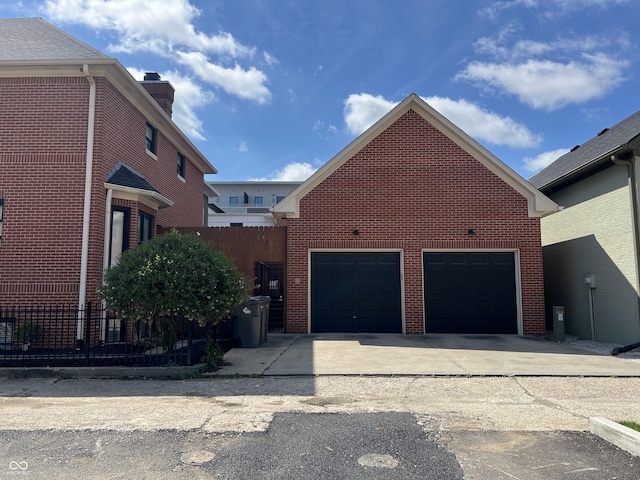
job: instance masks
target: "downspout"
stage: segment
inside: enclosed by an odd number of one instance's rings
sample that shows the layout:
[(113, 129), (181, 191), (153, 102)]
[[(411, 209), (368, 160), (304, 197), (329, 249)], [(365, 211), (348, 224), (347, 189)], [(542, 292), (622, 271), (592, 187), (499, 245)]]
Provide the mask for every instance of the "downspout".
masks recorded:
[(88, 81), (90, 88), (88, 118), (85, 186), (82, 239), (81, 252), (81, 265), (79, 291), (79, 313), (77, 329), (77, 343), (81, 345), (83, 337), (83, 324), (85, 310), (88, 262), (89, 237), (91, 197), (92, 176), (95, 120), (96, 89), (95, 80), (89, 73), (89, 68), (88, 64), (84, 64), (82, 70)]
[[(614, 164), (627, 166), (628, 176), (628, 182), (630, 190), (632, 214), (632, 221), (634, 242), (636, 286), (637, 292), (638, 312), (640, 312), (640, 292), (637, 291), (640, 287), (640, 228), (639, 215), (640, 209), (639, 205), (637, 180), (638, 180), (635, 164), (640, 158), (637, 148), (633, 148), (630, 158), (621, 159), (616, 155), (612, 155), (611, 159)], [(640, 314), (638, 319), (640, 323)]]
[[(107, 192), (105, 207), (105, 218), (103, 260), (103, 274), (109, 267), (110, 246), (111, 238), (111, 229), (112, 223), (111, 219), (112, 209), (112, 201), (113, 189), (109, 188)], [(101, 304), (103, 314), (101, 319), (100, 336), (101, 341), (106, 341), (106, 300), (102, 299)]]

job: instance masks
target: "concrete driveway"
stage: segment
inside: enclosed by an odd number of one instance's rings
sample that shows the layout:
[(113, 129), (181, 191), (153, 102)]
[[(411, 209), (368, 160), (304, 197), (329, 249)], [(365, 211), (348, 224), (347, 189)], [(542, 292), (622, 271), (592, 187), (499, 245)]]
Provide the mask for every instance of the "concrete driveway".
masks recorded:
[(469, 376), (597, 376), (640, 377), (640, 362), (594, 353), (563, 344), (537, 338), (512, 335), (468, 335), (446, 334), (414, 335), (386, 334), (310, 334), (306, 335), (270, 334), (265, 344), (258, 348), (233, 349), (225, 355), (226, 365), (215, 373), (219, 375), (268, 375), (275, 376), (298, 375), (424, 375)]

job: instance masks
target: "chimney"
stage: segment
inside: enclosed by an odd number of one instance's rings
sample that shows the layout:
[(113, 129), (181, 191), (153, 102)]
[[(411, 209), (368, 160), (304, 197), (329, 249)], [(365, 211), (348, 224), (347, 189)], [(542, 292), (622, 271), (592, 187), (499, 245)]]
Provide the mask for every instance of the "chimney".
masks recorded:
[(146, 72), (144, 79), (140, 84), (156, 101), (165, 112), (171, 117), (172, 115), (172, 106), (174, 98), (174, 87), (167, 81), (162, 81), (159, 74), (155, 72)]

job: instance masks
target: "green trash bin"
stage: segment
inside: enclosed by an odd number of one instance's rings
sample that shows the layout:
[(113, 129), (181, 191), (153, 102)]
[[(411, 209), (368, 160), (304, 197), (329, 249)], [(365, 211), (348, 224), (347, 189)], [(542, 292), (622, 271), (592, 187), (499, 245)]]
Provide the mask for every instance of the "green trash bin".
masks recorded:
[(250, 297), (246, 305), (241, 309), (232, 313), (234, 337), (238, 339), (240, 348), (253, 348), (261, 346), (266, 340), (268, 324), (268, 313), (270, 297), (266, 296), (257, 296), (255, 297)]

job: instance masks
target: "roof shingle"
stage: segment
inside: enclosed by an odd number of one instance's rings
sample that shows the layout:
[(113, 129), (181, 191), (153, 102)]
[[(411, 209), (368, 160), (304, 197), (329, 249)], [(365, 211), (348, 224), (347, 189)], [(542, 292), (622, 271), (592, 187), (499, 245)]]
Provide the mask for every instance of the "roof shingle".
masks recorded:
[(135, 188), (141, 190), (145, 190), (153, 192), (157, 192), (157, 190), (144, 179), (144, 177), (123, 163), (120, 162), (106, 180), (106, 183), (127, 187)]
[(23, 61), (99, 59), (110, 58), (100, 52), (40, 18), (2, 18), (0, 22), (0, 62)]
[(560, 157), (540, 172), (528, 179), (536, 187), (541, 189), (550, 184), (593, 162), (601, 159), (617, 149), (627, 144), (640, 134), (640, 110), (634, 114), (593, 138), (572, 151)]

